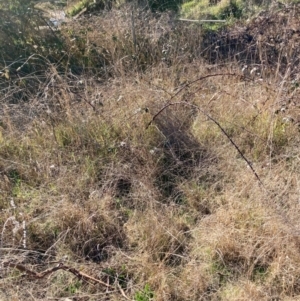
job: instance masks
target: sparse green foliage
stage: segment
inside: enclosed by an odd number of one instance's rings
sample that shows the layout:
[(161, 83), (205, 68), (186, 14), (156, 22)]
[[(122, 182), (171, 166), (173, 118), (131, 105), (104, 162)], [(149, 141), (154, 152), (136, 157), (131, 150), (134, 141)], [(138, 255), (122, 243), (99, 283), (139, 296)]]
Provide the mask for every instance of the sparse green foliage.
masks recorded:
[(149, 301), (154, 300), (154, 294), (149, 285), (147, 283), (144, 287), (144, 289), (136, 293), (135, 294), (135, 301)]
[(147, 2), (152, 11), (164, 11), (171, 10), (176, 12), (180, 11), (180, 7), (183, 2), (183, 0), (147, 0)]
[(95, 1), (85, 0), (81, 0), (83, 1), (78, 1), (78, 3), (77, 3), (68, 10), (68, 15), (72, 16), (70, 17), (74, 16), (79, 13), (85, 8), (89, 7), (89, 5), (90, 5)]
[(226, 20), (232, 18), (238, 19), (242, 17), (246, 2), (239, 0), (229, 0), (214, 1), (216, 2), (205, 0), (199, 1), (189, 1), (185, 2), (182, 6), (182, 14), (187, 17), (199, 19), (217, 19)]
[(75, 281), (75, 282), (66, 287), (65, 290), (66, 292), (72, 295), (77, 293), (77, 292), (80, 288), (82, 285), (80, 281)]
[(268, 9), (273, 6), (288, 5), (292, 3), (298, 3), (298, 0), (294, 1), (288, 0), (279, 2), (271, 0), (266, 1), (230, 0), (201, 0), (199, 1), (195, 0), (190, 1), (185, 1), (182, 6), (181, 10), (181, 14), (186, 17), (198, 19), (217, 19), (226, 20), (233, 23), (236, 19), (246, 18), (260, 11)]

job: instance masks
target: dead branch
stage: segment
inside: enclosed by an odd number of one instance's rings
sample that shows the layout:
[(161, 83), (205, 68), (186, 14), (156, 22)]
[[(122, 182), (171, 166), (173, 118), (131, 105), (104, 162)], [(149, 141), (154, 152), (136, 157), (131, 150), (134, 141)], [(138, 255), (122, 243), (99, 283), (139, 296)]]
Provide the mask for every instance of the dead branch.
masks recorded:
[(9, 262), (3, 264), (5, 268), (6, 267), (15, 268), (19, 270), (20, 272), (24, 272), (31, 277), (35, 278), (36, 279), (41, 279), (54, 272), (58, 270), (64, 270), (69, 272), (76, 276), (78, 279), (87, 281), (88, 282), (92, 282), (94, 283), (103, 285), (107, 287), (111, 287), (112, 286), (102, 281), (84, 273), (74, 268), (67, 266), (62, 263), (60, 263), (56, 266), (52, 268), (46, 270), (42, 272), (37, 272), (27, 268), (25, 265), (17, 263)]
[[(170, 102), (175, 98), (183, 91), (190, 86), (195, 83), (203, 80), (207, 78), (219, 76), (227, 76), (242, 77), (246, 79), (245, 77), (235, 73), (218, 73), (216, 74), (209, 74), (196, 79), (190, 82), (189, 82), (180, 88), (174, 95), (169, 98), (168, 103), (153, 116), (151, 120), (148, 124), (146, 128), (147, 129), (160, 114), (167, 108), (174, 105), (186, 105), (191, 106), (195, 108), (203, 114), (210, 120), (215, 123), (230, 142), (235, 148), (249, 167), (252, 172), (260, 184), (261, 184), (263, 188), (264, 186), (260, 178), (255, 170), (252, 165), (252, 164), (245, 156), (234, 141), (232, 139), (220, 124), (219, 122), (198, 106), (187, 102), (187, 99), (186, 101), (174, 102)], [(197, 92), (195, 92), (191, 94), (195, 94)]]
[(176, 97), (184, 90), (195, 83), (211, 77), (224, 76), (229, 76), (240, 77), (244, 77), (239, 74), (233, 73), (217, 73), (215, 74), (209, 74), (198, 78), (194, 80), (187, 83), (180, 88), (168, 101), (169, 102), (170, 102)]
[(249, 167), (260, 184), (264, 187), (264, 186), (260, 178), (255, 170), (252, 165), (252, 164), (245, 156), (234, 141), (232, 139), (229, 135), (220, 124), (218, 121), (211, 116), (198, 106), (184, 101), (179, 101), (181, 102), (174, 102), (166, 104), (163, 108), (159, 110), (159, 112), (154, 115), (151, 120), (147, 126), (147, 128), (151, 125), (156, 118), (167, 108), (171, 106), (178, 105), (190, 106), (197, 109), (199, 111), (218, 126), (221, 131), (235, 148)]

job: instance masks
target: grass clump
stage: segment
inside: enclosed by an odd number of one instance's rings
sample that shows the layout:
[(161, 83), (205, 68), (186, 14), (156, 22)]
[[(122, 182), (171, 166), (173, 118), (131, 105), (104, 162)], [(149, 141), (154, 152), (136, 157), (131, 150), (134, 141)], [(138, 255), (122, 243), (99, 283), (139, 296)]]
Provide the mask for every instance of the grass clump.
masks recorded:
[(72, 17), (73, 16), (77, 15), (79, 13), (85, 8), (87, 8), (92, 2), (93, 4), (93, 1), (83, 0), (85, 1), (80, 1), (72, 6), (73, 7), (69, 8), (68, 15)]
[(236, 20), (244, 18), (244, 19), (266, 9), (271, 9), (277, 6), (279, 7), (282, 6), (295, 4), (300, 2), (298, 0), (294, 1), (281, 1), (280, 3), (276, 3), (276, 1), (256, 1), (234, 0), (203, 0), (199, 1), (187, 1), (182, 5), (181, 10), (181, 14), (185, 17), (197, 19), (228, 20)]
[(181, 12), (185, 17), (197, 19), (211, 19), (220, 20), (218, 19), (225, 20), (231, 18), (240, 19), (243, 14), (244, 5), (245, 5), (244, 1), (229, 1), (225, 0), (219, 1), (208, 1), (204, 0), (202, 1), (188, 1), (182, 5), (182, 8)]
[(67, 15), (71, 17), (76, 17), (78, 14), (83, 13), (86, 11), (90, 11), (89, 12), (97, 10), (107, 10), (112, 8), (113, 4), (117, 6), (121, 5), (123, 1), (103, 0), (92, 1), (90, 0), (81, 0), (79, 1), (74, 1), (69, 5), (68, 6), (67, 11)]

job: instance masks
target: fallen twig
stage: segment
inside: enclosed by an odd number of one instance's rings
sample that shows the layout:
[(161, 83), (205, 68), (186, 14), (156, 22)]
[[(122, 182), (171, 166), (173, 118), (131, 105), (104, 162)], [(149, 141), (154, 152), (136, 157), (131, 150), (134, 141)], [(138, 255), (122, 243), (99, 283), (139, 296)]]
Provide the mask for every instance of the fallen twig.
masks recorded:
[(52, 268), (46, 270), (42, 272), (37, 272), (27, 268), (25, 265), (17, 263), (9, 262), (3, 264), (4, 268), (5, 267), (15, 268), (22, 272), (24, 272), (31, 277), (35, 278), (36, 279), (41, 279), (54, 272), (58, 270), (64, 270), (69, 272), (73, 274), (78, 278), (84, 280), (88, 282), (92, 282), (103, 285), (107, 287), (111, 287), (112, 286), (102, 281), (84, 273), (77, 270), (77, 269), (67, 266), (62, 263), (60, 263), (56, 266)]

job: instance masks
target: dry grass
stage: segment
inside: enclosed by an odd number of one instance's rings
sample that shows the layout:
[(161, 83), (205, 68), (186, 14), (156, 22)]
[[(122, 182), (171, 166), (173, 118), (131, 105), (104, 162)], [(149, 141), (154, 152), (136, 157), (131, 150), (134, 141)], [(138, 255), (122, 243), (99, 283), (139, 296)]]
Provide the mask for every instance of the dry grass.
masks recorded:
[[(39, 112), (30, 119), (23, 110), (11, 116), (8, 105), (1, 116), (0, 156), (1, 260), (0, 298), (4, 300), (124, 300), (148, 301), (153, 300), (298, 300), (300, 295), (299, 271), (299, 139), (297, 93), (289, 89), (291, 81), (278, 81), (278, 73), (263, 79), (258, 76), (244, 77), (238, 62), (231, 61), (226, 64), (211, 65), (200, 59), (194, 59), (197, 43), (192, 45), (192, 53), (182, 57), (180, 50), (173, 51), (168, 62), (164, 56), (157, 56), (142, 70), (132, 61), (120, 62), (123, 49), (106, 40), (105, 44), (113, 72), (102, 81), (88, 75), (77, 75), (78, 94), (72, 94), (69, 74), (60, 75), (53, 65), (49, 76), (56, 81), (55, 87), (47, 86), (48, 99), (45, 109), (36, 98), (26, 105)], [(73, 268), (107, 283), (110, 287), (89, 283), (63, 270), (55, 272), (42, 279), (36, 279), (21, 271), (7, 266), (8, 262), (19, 263), (37, 272), (57, 265), (60, 261)], [(118, 39), (122, 39), (124, 32), (112, 27), (112, 18), (107, 18), (106, 31), (112, 28)], [(259, 177), (261, 185), (240, 153), (247, 158)], [(20, 127), (17, 121), (24, 114), (27, 126)], [(171, 99), (176, 105), (170, 106), (156, 115)], [(153, 44), (149, 39), (149, 47), (146, 52), (152, 53)], [(293, 96), (291, 103), (281, 101)], [(240, 154), (229, 139), (237, 145)], [(101, 40), (96, 36), (95, 44)]]

